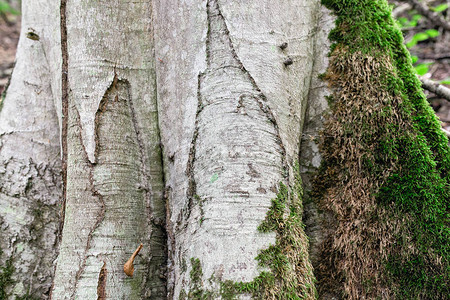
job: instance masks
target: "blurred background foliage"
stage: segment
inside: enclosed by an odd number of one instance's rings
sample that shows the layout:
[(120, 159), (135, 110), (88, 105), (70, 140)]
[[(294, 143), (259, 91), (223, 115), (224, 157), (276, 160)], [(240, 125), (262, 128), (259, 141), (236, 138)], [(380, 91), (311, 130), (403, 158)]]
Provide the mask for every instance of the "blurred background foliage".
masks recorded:
[[(450, 0), (389, 0), (392, 7), (393, 16), (396, 18), (405, 38), (405, 43), (411, 54), (412, 60), (417, 73), (420, 77), (423, 83), (425, 79), (430, 79), (437, 83), (441, 84), (443, 88), (450, 87), (450, 12)], [(428, 99), (433, 107), (441, 122), (443, 129), (450, 132), (450, 99), (446, 99), (431, 92), (424, 86)]]

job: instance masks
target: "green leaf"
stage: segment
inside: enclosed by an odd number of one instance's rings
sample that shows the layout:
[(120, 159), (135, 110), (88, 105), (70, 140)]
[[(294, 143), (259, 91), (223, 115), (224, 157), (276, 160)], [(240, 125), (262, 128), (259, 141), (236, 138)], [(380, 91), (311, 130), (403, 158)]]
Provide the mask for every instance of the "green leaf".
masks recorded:
[(413, 15), (412, 19), (413, 21), (417, 21), (421, 19), (422, 17), (422, 15), (418, 14), (414, 14), (416, 15)]
[(450, 85), (450, 77), (448, 77), (445, 79), (438, 82), (441, 84), (443, 84)]
[(0, 12), (6, 12), (9, 8), (10, 7), (8, 3), (1, 1), (0, 2)]
[(397, 19), (399, 23), (401, 26), (402, 27), (408, 27), (409, 25), (409, 20), (407, 18), (403, 17), (400, 17)]
[(411, 59), (413, 64), (417, 62), (418, 61), (418, 57), (414, 55), (411, 55)]
[(417, 43), (417, 41), (413, 39), (411, 40), (410, 41), (406, 43), (406, 47), (409, 48), (410, 48), (416, 45)]
[(9, 13), (14, 15), (18, 15), (20, 12), (12, 8), (8, 3), (4, 1), (0, 1), (0, 13)]
[(420, 75), (421, 75), (421, 76), (426, 74), (427, 72), (428, 74), (429, 69), (429, 65), (433, 64), (431, 63), (421, 63), (423, 64), (419, 64), (416, 66), (415, 67), (416, 72)]
[(418, 21), (423, 17), (419, 14), (414, 14), (416, 15), (413, 15), (411, 22), (409, 24), (410, 27), (413, 27), (417, 26)]
[(420, 41), (424, 41), (428, 39), (429, 39), (430, 36), (425, 32), (420, 32), (416, 34), (415, 34), (410, 41), (406, 43), (406, 45), (409, 49), (410, 48), (414, 46)]
[(445, 11), (448, 7), (448, 4), (446, 3), (444, 3), (430, 9), (436, 12), (441, 12)]
[(419, 41), (423, 41), (428, 39), (429, 37), (429, 35), (425, 32), (420, 32), (416, 34), (413, 37), (414, 40)]
[(427, 33), (429, 37), (433, 38), (439, 36), (439, 34), (440, 34), (438, 30), (434, 29), (428, 29), (430, 30), (426, 30), (426, 35)]

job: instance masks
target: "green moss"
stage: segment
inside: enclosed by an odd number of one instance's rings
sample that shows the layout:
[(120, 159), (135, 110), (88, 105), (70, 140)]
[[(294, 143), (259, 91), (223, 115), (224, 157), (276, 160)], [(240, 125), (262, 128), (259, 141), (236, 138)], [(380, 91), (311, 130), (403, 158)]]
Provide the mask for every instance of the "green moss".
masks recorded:
[(203, 299), (203, 296), (204, 292), (202, 288), (202, 274), (203, 276), (200, 260), (197, 258), (191, 258), (191, 266), (192, 268), (190, 273), (191, 283), (191, 288), (189, 292), (188, 297), (190, 299)]
[[(8, 300), (11, 295), (7, 293), (7, 289), (15, 283), (12, 278), (13, 272), (14, 274), (15, 269), (13, 265), (13, 258), (11, 257), (5, 260), (4, 259), (4, 264), (0, 266), (0, 300)], [(15, 300), (37, 300), (40, 299), (35, 296), (31, 295), (27, 292), (24, 296), (15, 296)], [(3, 252), (0, 248), (0, 259), (2, 256)]]
[(246, 293), (252, 295), (254, 299), (311, 299), (317, 296), (314, 277), (308, 254), (308, 241), (303, 229), (302, 216), (303, 208), (301, 203), (303, 195), (301, 181), (297, 163), (294, 169), (295, 179), (291, 190), (281, 182), (276, 198), (272, 199), (271, 206), (264, 221), (257, 229), (262, 232), (276, 232), (276, 243), (261, 251), (256, 258), (260, 267), (267, 268), (271, 271), (262, 271), (252, 282), (238, 282), (226, 281), (221, 284), (221, 298), (226, 299), (235, 299), (236, 295)]
[(179, 298), (181, 300), (185, 300), (187, 299), (187, 295), (185, 290), (183, 288), (180, 293)]
[[(323, 4), (337, 14), (336, 27), (328, 36), (333, 43), (330, 55), (330, 68), (325, 77), (335, 89), (330, 107), (335, 120), (329, 120), (325, 132), (330, 135), (322, 138), (321, 147), (324, 160), (318, 176), (325, 181), (317, 184), (316, 188), (322, 190), (316, 194), (319, 198), (330, 197), (322, 204), (343, 220), (347, 216), (345, 212), (371, 203), (356, 203), (374, 197), (376, 206), (371, 212), (372, 216), (358, 216), (366, 225), (367, 243), (382, 254), (373, 261), (383, 259), (383, 270), (376, 270), (379, 275), (363, 275), (352, 278), (347, 274), (359, 272), (343, 268), (337, 271), (339, 280), (348, 284), (364, 286), (367, 293), (380, 296), (381, 291), (374, 288), (372, 278), (385, 278), (384, 286), (392, 291), (397, 297), (406, 299), (425, 298), (441, 299), (450, 294), (450, 242), (449, 220), (450, 176), (450, 151), (447, 140), (433, 111), (427, 102), (413, 68), (409, 54), (403, 43), (401, 31), (391, 16), (391, 10), (386, 0), (322, 0)], [(343, 196), (337, 195), (331, 204), (330, 191), (340, 191), (352, 191), (349, 195), (362, 195), (350, 201)], [(333, 248), (328, 257), (341, 256), (345, 248), (358, 253), (350, 245)], [(386, 228), (385, 232), (369, 227), (373, 225)], [(386, 247), (379, 248), (383, 241)], [(330, 133), (331, 128), (339, 130)], [(360, 181), (351, 180), (356, 177)], [(355, 158), (351, 154), (360, 156)]]
[[(14, 267), (12, 263), (12, 259), (10, 258), (4, 261), (4, 265), (0, 266), (0, 300), (6, 300), (8, 296), (6, 292), (8, 286), (9, 286), (14, 283), (11, 277), (14, 271)], [(1, 248), (0, 250), (0, 258), (2, 253)]]
[(191, 258), (190, 285), (188, 294), (183, 290), (181, 291), (179, 297), (181, 299), (200, 300), (204, 300), (215, 299), (213, 292), (208, 290), (204, 288), (203, 281), (202, 282), (203, 273), (200, 260), (197, 258)]
[(194, 197), (194, 198), (197, 202), (199, 207), (200, 212), (200, 216), (199, 223), (201, 226), (205, 219), (204, 213), (204, 209), (203, 205), (205, 200), (203, 199), (199, 196), (195, 194)]
[(281, 182), (276, 198), (271, 200), (271, 206), (264, 220), (258, 228), (258, 230), (265, 233), (270, 232), (276, 232), (276, 243), (260, 251), (256, 259), (261, 267), (270, 271), (263, 271), (253, 280), (249, 282), (221, 281), (211, 278), (211, 283), (215, 282), (220, 284), (220, 292), (213, 292), (205, 289), (202, 280), (203, 276), (200, 259), (191, 257), (191, 267), (190, 275), (191, 281), (188, 294), (182, 290), (180, 294), (180, 299), (215, 299), (219, 296), (223, 299), (236, 299), (239, 294), (251, 294), (254, 299), (287, 299), (291, 300), (300, 299), (312, 299), (318, 296), (314, 285), (315, 281), (308, 254), (308, 241), (303, 229), (302, 216), (302, 185), (299, 173), (299, 165), (294, 166), (295, 179), (291, 189)]
[(389, 55), (392, 59), (395, 69), (395, 73), (386, 75), (387, 89), (399, 94), (409, 103), (414, 111), (413, 116), (419, 130), (424, 134), (436, 160), (439, 164), (438, 169), (447, 177), (450, 169), (450, 155), (446, 137), (442, 132), (436, 116), (427, 101), (421, 87), (421, 83), (415, 75), (415, 71), (412, 65), (410, 55), (403, 43), (403, 36), (397, 23), (393, 20), (388, 2), (384, 0), (322, 0), (322, 4), (333, 11), (337, 17), (336, 26), (330, 33), (329, 37), (332, 42), (331, 53), (338, 47), (344, 47), (350, 53), (358, 52), (376, 57), (383, 55)]

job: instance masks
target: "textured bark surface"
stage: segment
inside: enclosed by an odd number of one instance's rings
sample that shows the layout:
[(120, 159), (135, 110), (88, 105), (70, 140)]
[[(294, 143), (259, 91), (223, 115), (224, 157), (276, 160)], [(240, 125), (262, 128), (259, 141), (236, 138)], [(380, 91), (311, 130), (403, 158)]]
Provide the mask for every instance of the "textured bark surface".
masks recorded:
[[(163, 178), (156, 107), (156, 91), (154, 69), (151, 20), (152, 11), (151, 1), (127, 2), (68, 1), (66, 7), (68, 74), (67, 175), (66, 206), (63, 235), (52, 295), (53, 299), (163, 299), (166, 293), (165, 285), (166, 245), (164, 228), (165, 218), (163, 195)], [(144, 246), (134, 264), (134, 274), (132, 278), (124, 274), (123, 265), (141, 242)]]
[[(294, 175), (293, 166), (299, 160), (305, 183), (309, 186), (309, 174), (321, 161), (312, 137), (321, 125), (321, 115), (327, 106), (323, 99), (326, 89), (317, 78), (326, 65), (326, 36), (331, 22), (320, 9), (319, 1), (220, 1), (126, 1), (62, 0), (62, 54), (60, 41), (59, 2), (36, 1), (26, 7), (38, 16), (25, 24), (21, 42), (30, 53), (19, 54), (16, 71), (25, 81), (13, 81), (1, 113), (0, 126), (2, 130), (0, 156), (4, 167), (0, 169), (1, 239), (2, 258), (14, 257), (11, 261), (26, 279), (8, 287), (8, 294), (22, 296), (31, 291), (38, 299), (47, 297), (56, 251), (49, 249), (57, 244), (57, 211), (52, 207), (61, 197), (60, 138), (67, 175), (66, 179), (63, 235), (53, 283), (51, 299), (177, 299), (195, 287), (216, 293), (225, 280), (250, 282), (265, 269), (258, 267), (256, 257), (260, 251), (275, 243), (275, 233), (261, 233), (257, 228), (264, 220), (281, 181), (291, 189)], [(122, 266), (141, 242), (144, 246), (134, 262), (134, 277), (126, 277)], [(304, 212), (313, 238), (320, 240), (320, 228), (316, 229), (315, 209), (313, 205)], [(31, 60), (37, 73), (24, 75)], [(37, 117), (20, 119), (19, 114)], [(35, 253), (42, 262), (35, 262)]]
[(0, 288), (1, 299), (15, 299), (21, 297), (47, 299), (54, 269), (53, 263), (57, 254), (58, 216), (61, 194), (61, 170), (58, 121), (54, 103), (58, 96), (58, 72), (52, 73), (61, 61), (58, 54), (58, 41), (59, 27), (55, 26), (58, 22), (58, 7), (55, 1), (34, 1), (23, 1), (22, 14), (23, 18), (21, 35), (16, 58), (16, 64), (6, 96), (3, 100), (0, 117), (0, 270), (3, 279)]
[(324, 115), (328, 109), (328, 105), (326, 97), (331, 94), (326, 82), (319, 78), (321, 74), (324, 74), (328, 66), (328, 55), (330, 44), (328, 37), (329, 32), (334, 26), (335, 17), (333, 17), (328, 9), (321, 7), (320, 12), (316, 20), (318, 29), (314, 38), (315, 43), (314, 48), (314, 65), (308, 99), (308, 105), (305, 117), (305, 123), (302, 135), (300, 155), (300, 171), (305, 191), (304, 204), (304, 214), (305, 230), (310, 242), (310, 257), (314, 267), (318, 261), (318, 248), (324, 237), (323, 221), (326, 216), (320, 214), (317, 206), (318, 204), (311, 200), (310, 194), (312, 187), (312, 182), (322, 160), (318, 145), (319, 132), (323, 129)]
[[(255, 258), (259, 251), (274, 243), (275, 235), (258, 233), (257, 227), (263, 221), (280, 182), (288, 182), (292, 175), (292, 164), (298, 160), (300, 139), (312, 72), (315, 28), (319, 5), (314, 1), (280, 1), (276, 3), (269, 1), (213, 1), (156, 1), (156, 35), (155, 40), (157, 61), (159, 108), (162, 140), (166, 164), (169, 211), (168, 219), (169, 251), (169, 298), (188, 293), (193, 284), (191, 278), (191, 259), (200, 258), (204, 288), (218, 291), (217, 283), (224, 280), (251, 281), (259, 272)], [(279, 47), (286, 42), (288, 47)]]

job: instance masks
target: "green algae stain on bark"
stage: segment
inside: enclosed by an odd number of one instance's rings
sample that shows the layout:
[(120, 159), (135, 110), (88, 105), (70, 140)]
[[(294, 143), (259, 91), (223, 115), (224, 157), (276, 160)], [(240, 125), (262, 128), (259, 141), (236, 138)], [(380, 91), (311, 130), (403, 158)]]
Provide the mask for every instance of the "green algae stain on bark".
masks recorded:
[(317, 269), (320, 295), (331, 293), (351, 299), (363, 297), (374, 298), (441, 299), (449, 294), (449, 243), (448, 213), (450, 156), (446, 138), (442, 133), (438, 122), (427, 102), (412, 67), (409, 54), (404, 46), (401, 32), (392, 18), (390, 9), (386, 1), (350, 0), (322, 0), (323, 4), (337, 15), (336, 26), (329, 36), (333, 43), (330, 54), (330, 64), (325, 77), (333, 91), (330, 114), (327, 119), (320, 143), (323, 162), (316, 180), (314, 195), (323, 210), (331, 213), (334, 218), (328, 225), (327, 238), (322, 246), (321, 261)]

